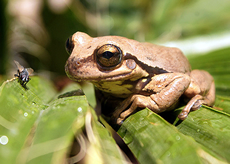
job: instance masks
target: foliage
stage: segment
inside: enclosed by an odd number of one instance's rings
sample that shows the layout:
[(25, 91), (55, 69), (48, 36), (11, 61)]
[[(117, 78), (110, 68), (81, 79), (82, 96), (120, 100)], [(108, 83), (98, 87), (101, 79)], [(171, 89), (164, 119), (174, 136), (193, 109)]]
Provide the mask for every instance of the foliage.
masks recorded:
[[(228, 34), (230, 23), (229, 10), (230, 2), (226, 0), (217, 1), (213, 0), (192, 1), (176, 0), (167, 1), (155, 0), (129, 0), (125, 1), (121, 0), (112, 1), (106, 0), (93, 1), (79, 0), (68, 0), (61, 8), (50, 0), (46, 1), (40, 1), (35, 5), (26, 10), (17, 1), (0, 1), (1, 15), (0, 20), (1, 24), (0, 35), (1, 42), (0, 49), (0, 157), (1, 163), (76, 163), (128, 163), (136, 159), (129, 159), (118, 146), (113, 138), (114, 132), (111, 128), (103, 119), (99, 121), (91, 105), (95, 106), (95, 99), (87, 84), (83, 89), (86, 95), (84, 96), (80, 86), (72, 83), (59, 92), (55, 88), (52, 82), (39, 76), (32, 76), (26, 91), (15, 78), (5, 81), (7, 74), (13, 75), (9, 68), (16, 72), (14, 67), (8, 64), (13, 63), (13, 59), (19, 60), (24, 67), (32, 67), (35, 71), (47, 76), (52, 79), (64, 74), (64, 66), (68, 56), (64, 49), (66, 39), (76, 31), (87, 32), (90, 36), (113, 35), (119, 35), (138, 40), (162, 43), (172, 41), (197, 37), (223, 33), (224, 35)], [(178, 121), (177, 116), (183, 107), (178, 108), (175, 111), (158, 115), (147, 109), (138, 112), (126, 119), (117, 132), (131, 151), (139, 163), (230, 163), (230, 144), (229, 140), (230, 134), (229, 120), (230, 116), (230, 69), (229, 45), (221, 45), (219, 49), (188, 57), (193, 69), (205, 69), (214, 77), (216, 86), (216, 101), (213, 108), (203, 106), (198, 110), (190, 113), (188, 118), (184, 121)], [(190, 39), (189, 46), (193, 49), (203, 48), (203, 44), (198, 45)], [(221, 40), (214, 39), (216, 44)], [(31, 3), (36, 1), (27, 1)]]
[[(14, 79), (3, 83), (0, 89), (0, 104), (1, 108), (0, 125), (1, 137), (0, 154), (2, 163), (63, 163), (68, 161), (67, 158), (71, 148), (71, 145), (75, 136), (80, 145), (80, 152), (73, 158), (69, 159), (69, 162), (73, 161), (74, 162), (78, 161), (85, 157), (84, 160), (88, 163), (93, 160), (102, 161), (98, 163), (109, 163), (112, 158), (114, 163), (125, 163), (125, 159), (115, 142), (103, 126), (99, 123), (93, 109), (87, 103), (85, 96), (74, 96), (68, 97), (62, 96), (51, 101), (55, 94), (55, 92), (51, 84), (42, 78), (36, 77), (32, 77), (31, 81), (28, 85), (29, 90), (26, 90)], [(87, 137), (84, 135), (86, 130)]]

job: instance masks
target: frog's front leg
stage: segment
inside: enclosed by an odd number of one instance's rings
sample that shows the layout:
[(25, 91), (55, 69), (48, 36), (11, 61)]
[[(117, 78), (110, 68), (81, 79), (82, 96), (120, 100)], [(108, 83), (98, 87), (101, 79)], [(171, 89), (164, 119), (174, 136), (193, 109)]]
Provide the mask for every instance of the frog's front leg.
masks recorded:
[(166, 73), (164, 74), (156, 75), (152, 77), (151, 81), (144, 87), (143, 87), (141, 91), (151, 92), (154, 93), (147, 96), (143, 95), (135, 94), (126, 99), (121, 105), (114, 113), (113, 116), (118, 119), (117, 120), (117, 124), (121, 124), (123, 120), (131, 114), (137, 109), (135, 108), (144, 108), (146, 107), (156, 113), (160, 113), (170, 109), (174, 106), (173, 105), (177, 103), (180, 97), (188, 87), (190, 83), (190, 79), (191, 80), (189, 76), (181, 73)]

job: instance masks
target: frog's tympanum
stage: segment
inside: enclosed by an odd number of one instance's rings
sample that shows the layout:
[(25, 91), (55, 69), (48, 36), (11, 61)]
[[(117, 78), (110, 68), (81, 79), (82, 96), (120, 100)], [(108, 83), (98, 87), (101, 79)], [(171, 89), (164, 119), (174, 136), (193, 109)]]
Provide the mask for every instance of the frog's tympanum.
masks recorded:
[[(148, 108), (154, 112), (159, 113), (174, 109), (180, 99), (187, 100), (187, 104), (178, 117), (183, 120), (187, 117), (190, 110), (196, 110), (203, 104), (210, 106), (214, 105), (215, 97), (215, 88), (213, 78), (209, 73), (201, 70), (191, 70), (190, 65), (187, 59), (179, 49), (175, 48), (161, 46), (148, 43), (141, 43), (133, 40), (118, 36), (107, 36), (94, 38), (82, 32), (77, 32), (67, 40), (66, 48), (70, 56), (65, 67), (66, 72), (70, 79), (77, 81), (88, 81), (94, 84), (99, 91), (101, 96), (100, 100), (104, 103), (109, 102), (109, 98), (116, 98), (122, 100), (112, 113), (111, 117), (115, 119), (117, 124), (121, 124), (123, 120), (138, 109)], [(105, 110), (111, 110), (109, 108)]]

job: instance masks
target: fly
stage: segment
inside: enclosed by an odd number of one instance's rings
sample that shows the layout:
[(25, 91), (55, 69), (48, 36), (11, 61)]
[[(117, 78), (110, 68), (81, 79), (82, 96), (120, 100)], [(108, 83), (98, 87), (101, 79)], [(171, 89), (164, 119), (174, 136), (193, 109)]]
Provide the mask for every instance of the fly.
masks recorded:
[(31, 68), (25, 68), (19, 64), (20, 63), (14, 60), (15, 63), (18, 69), (18, 71), (17, 69), (18, 74), (14, 74), (15, 77), (18, 77), (18, 80), (22, 87), (26, 88), (26, 85), (30, 80), (29, 76), (35, 71)]

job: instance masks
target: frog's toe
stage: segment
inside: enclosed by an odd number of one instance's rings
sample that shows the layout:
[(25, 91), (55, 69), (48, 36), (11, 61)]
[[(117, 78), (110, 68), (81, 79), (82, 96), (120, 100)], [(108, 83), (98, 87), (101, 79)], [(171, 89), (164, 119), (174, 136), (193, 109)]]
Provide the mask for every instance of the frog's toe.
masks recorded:
[(118, 118), (117, 120), (117, 124), (120, 125), (122, 124), (124, 120), (122, 118)]
[(204, 102), (201, 100), (197, 100), (194, 104), (191, 109), (192, 110), (194, 111), (199, 109), (202, 105)]
[(181, 112), (178, 116), (179, 119), (181, 120), (185, 120), (187, 118), (188, 114), (188, 112)]

